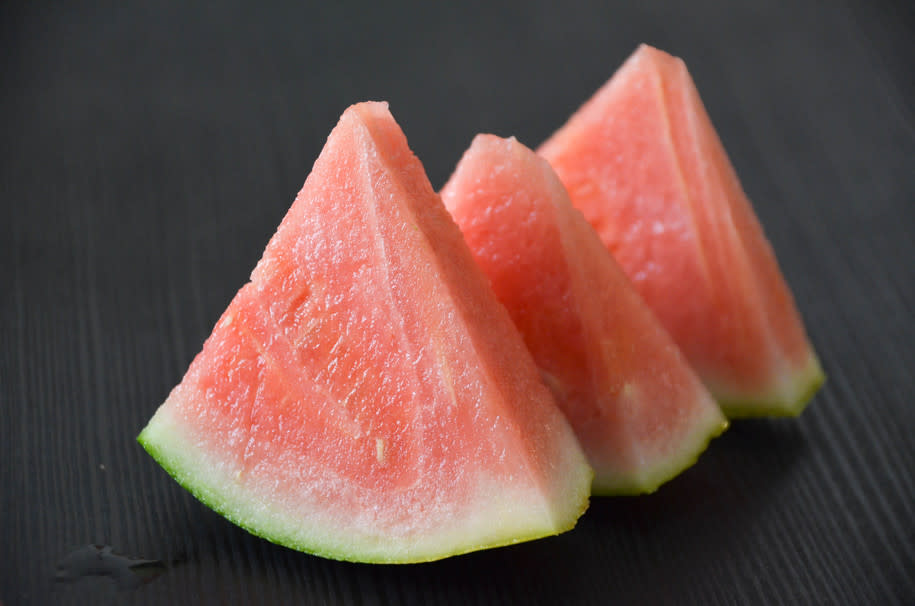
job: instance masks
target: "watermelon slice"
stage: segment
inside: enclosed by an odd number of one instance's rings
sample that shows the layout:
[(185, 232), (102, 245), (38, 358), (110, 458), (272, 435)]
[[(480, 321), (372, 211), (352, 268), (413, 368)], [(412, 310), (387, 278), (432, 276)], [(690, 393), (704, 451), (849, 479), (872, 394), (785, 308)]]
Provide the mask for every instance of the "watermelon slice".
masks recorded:
[(614, 76), (538, 150), (553, 166), (570, 194), (573, 204), (581, 210), (730, 417), (798, 415), (823, 382), (824, 375), (773, 252), (719, 140), (683, 61), (644, 44), (627, 60)]
[(547, 162), (515, 140), (479, 134), (464, 155), (442, 192), (442, 199), (460, 227), (476, 259), (525, 339), (548, 385), (573, 426), (595, 472), (593, 494), (633, 494), (652, 491), (694, 462), (711, 438), (722, 432), (728, 424), (720, 409), (580, 212), (571, 205), (566, 191)]
[(545, 386), (524, 343), (492, 292), (385, 103), (354, 105), (343, 114), (300, 192), (246, 284), (236, 295), (186, 374), (143, 431), (138, 440), (176, 480), (206, 504), (250, 532), (286, 546), (332, 558), (370, 562), (416, 562), (551, 535), (569, 529), (586, 507), (592, 474), (573, 432)]

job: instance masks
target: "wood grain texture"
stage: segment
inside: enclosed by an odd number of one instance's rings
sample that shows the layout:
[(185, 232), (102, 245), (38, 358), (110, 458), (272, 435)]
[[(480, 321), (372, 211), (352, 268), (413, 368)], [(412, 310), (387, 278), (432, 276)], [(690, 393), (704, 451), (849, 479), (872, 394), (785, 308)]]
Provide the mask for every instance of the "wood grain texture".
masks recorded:
[[(330, 603), (335, 604), (915, 604), (915, 165), (912, 3), (704, 2), (567, 3), (561, 13), (547, 3), (485, 3), (483, 7), (345, 3), (271, 11), (240, 5), (58, 7), (37, 3), (0, 7), (0, 202), (0, 600), (4, 604)], [(536, 146), (643, 40), (684, 57), (782, 263), (830, 379), (821, 394), (798, 420), (737, 422), (692, 469), (650, 497), (596, 500), (573, 532), (552, 539), (415, 566), (357, 566), (299, 554), (255, 538), (213, 514), (177, 486), (136, 444), (135, 436), (185, 370), (234, 292), (245, 281), (345, 105), (368, 98), (386, 98), (435, 185), (442, 184), (475, 133), (486, 130)], [(55, 583), (56, 564), (68, 553), (90, 543), (110, 545), (125, 555), (164, 561), (168, 571), (135, 589), (122, 590), (105, 577)]]

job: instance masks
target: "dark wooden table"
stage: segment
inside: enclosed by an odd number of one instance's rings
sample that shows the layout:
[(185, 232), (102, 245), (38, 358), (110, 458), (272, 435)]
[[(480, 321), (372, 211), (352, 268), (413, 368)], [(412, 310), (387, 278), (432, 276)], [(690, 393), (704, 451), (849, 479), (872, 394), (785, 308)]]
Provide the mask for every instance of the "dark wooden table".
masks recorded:
[[(3, 3), (0, 9), (0, 535), (0, 602), (18, 604), (747, 604), (915, 604), (915, 104), (913, 3), (900, 2), (565, 2), (562, 11), (543, 3), (490, 2), (478, 7), (329, 2), (302, 8), (152, 3), (90, 7)], [(784, 267), (830, 380), (799, 420), (737, 422), (692, 469), (650, 497), (596, 499), (575, 530), (556, 538), (415, 566), (369, 566), (328, 561), (278, 547), (247, 534), (206, 509), (174, 483), (136, 443), (135, 436), (185, 370), (235, 290), (243, 283), (301, 184), (342, 109), (361, 99), (387, 99), (435, 185), (441, 185), (475, 133), (488, 130), (536, 146), (644, 40), (685, 58)]]

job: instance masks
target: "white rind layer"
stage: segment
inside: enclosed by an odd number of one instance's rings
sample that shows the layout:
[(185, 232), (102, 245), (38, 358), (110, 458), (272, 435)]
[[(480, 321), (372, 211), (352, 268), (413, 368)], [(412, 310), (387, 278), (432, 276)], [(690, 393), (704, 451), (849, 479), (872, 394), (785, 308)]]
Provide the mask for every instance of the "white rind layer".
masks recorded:
[[(308, 497), (313, 487), (303, 486), (296, 501), (281, 499), (252, 487), (267, 484), (239, 480), (241, 471), (235, 459), (192, 437), (175, 401), (181, 390), (176, 388), (137, 439), (175, 480), (203, 503), (247, 531), (278, 544), (332, 559), (376, 563), (405, 563), (430, 561), (482, 549), (501, 546), (553, 535), (569, 530), (587, 507), (592, 472), (577, 456), (556, 463), (555, 477), (564, 485), (550, 489), (560, 502), (550, 503), (539, 487), (530, 485), (530, 475), (521, 470), (514, 477), (514, 486), (508, 479), (487, 477), (478, 470), (474, 494), (463, 495), (464, 505), (447, 516), (417, 521), (412, 532), (383, 532), (384, 524), (370, 524), (387, 505), (382, 502), (375, 511), (350, 511), (343, 507), (321, 506)], [(427, 491), (429, 500), (436, 501), (436, 487), (419, 485), (418, 490)], [(447, 509), (430, 507), (433, 512)]]
[(725, 386), (723, 382), (717, 383), (709, 378), (710, 390), (715, 394), (721, 408), (728, 418), (777, 417), (797, 417), (825, 382), (826, 377), (818, 358), (811, 347), (806, 363), (797, 370), (787, 365), (779, 375), (779, 381), (773, 381), (771, 389), (763, 393), (747, 393)]
[(659, 487), (695, 464), (700, 456), (707, 448), (712, 439), (722, 434), (730, 424), (718, 407), (713, 404), (704, 408), (701, 415), (693, 417), (691, 425), (683, 431), (684, 436), (676, 438), (677, 456), (652, 456), (652, 462), (645, 461), (635, 472), (613, 474), (611, 470), (595, 462), (595, 477), (591, 494), (608, 496), (637, 495), (655, 492)]

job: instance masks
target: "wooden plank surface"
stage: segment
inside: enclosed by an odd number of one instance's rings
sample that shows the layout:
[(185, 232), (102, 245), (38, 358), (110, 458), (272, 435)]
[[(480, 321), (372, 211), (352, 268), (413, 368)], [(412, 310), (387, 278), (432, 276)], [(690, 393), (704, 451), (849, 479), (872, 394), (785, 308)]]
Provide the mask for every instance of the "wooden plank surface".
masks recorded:
[[(0, 10), (0, 202), (0, 603), (5, 604), (327, 603), (332, 604), (911, 604), (915, 602), (915, 133), (913, 14), (911, 3), (704, 2), (682, 4), (654, 1), (638, 3), (487, 3), (453, 6), (345, 3), (285, 9), (174, 3), (125, 6), (4, 5)], [(441, 185), (476, 132), (489, 131), (536, 146), (644, 40), (684, 57), (781, 261), (829, 377), (826, 387), (798, 420), (737, 422), (689, 472), (649, 497), (595, 500), (575, 530), (561, 537), (417, 566), (367, 566), (328, 561), (273, 546), (231, 525), (186, 494), (138, 446), (134, 437), (180, 377), (236, 289), (243, 283), (302, 182), (337, 117), (348, 104), (368, 98), (387, 99), (435, 185)], [(112, 579), (90, 574), (69, 583), (55, 577), (75, 574), (72, 554), (105, 560)], [(126, 557), (160, 562), (146, 567), (85, 546), (106, 545)]]

